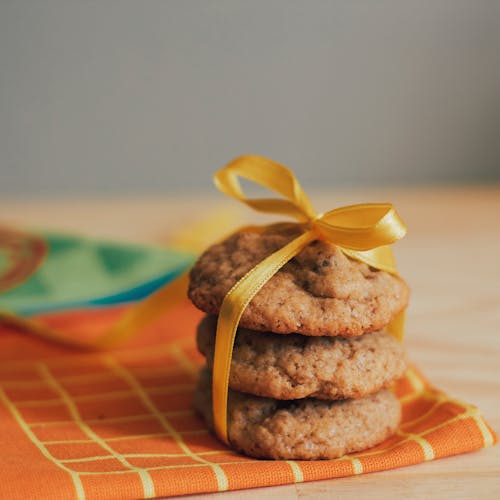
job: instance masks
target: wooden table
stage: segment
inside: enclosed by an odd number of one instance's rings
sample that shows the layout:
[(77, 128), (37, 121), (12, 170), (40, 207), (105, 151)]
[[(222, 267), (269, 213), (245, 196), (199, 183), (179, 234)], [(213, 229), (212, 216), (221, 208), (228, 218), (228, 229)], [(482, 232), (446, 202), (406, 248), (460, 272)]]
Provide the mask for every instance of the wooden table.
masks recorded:
[[(500, 432), (500, 185), (487, 187), (445, 187), (332, 191), (311, 196), (320, 210), (362, 201), (392, 201), (409, 227), (408, 236), (395, 246), (400, 270), (411, 286), (412, 297), (408, 315), (406, 344), (412, 359), (434, 384), (458, 397), (478, 405), (495, 431)], [(26, 226), (51, 228), (98, 236), (143, 242), (164, 241), (184, 223), (190, 223), (216, 207), (241, 213), (242, 222), (249, 222), (249, 212), (220, 196), (184, 196), (180, 198), (156, 195), (114, 199), (64, 199), (45, 201), (20, 200), (0, 201), (0, 222)], [(221, 499), (286, 498), (329, 498), (341, 496), (352, 498), (500, 498), (500, 445), (482, 451), (395, 470), (349, 478), (262, 489), (217, 494)], [(270, 219), (255, 217), (260, 222)], [(188, 498), (206, 498), (202, 495)]]

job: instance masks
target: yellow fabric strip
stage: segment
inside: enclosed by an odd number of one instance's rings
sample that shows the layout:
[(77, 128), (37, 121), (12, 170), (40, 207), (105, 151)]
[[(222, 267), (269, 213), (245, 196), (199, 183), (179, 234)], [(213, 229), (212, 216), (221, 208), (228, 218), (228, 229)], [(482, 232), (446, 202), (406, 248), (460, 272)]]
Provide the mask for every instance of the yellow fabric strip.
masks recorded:
[(188, 285), (188, 273), (184, 273), (179, 277), (154, 293), (128, 310), (109, 331), (103, 334), (94, 344), (96, 348), (107, 348), (131, 337), (134, 333), (161, 316), (167, 310), (186, 298)]
[(82, 349), (106, 349), (126, 340), (142, 328), (161, 316), (168, 309), (186, 298), (188, 283), (188, 274), (185, 273), (179, 277), (140, 302), (129, 308), (113, 326), (94, 339), (86, 341), (71, 337), (36, 320), (21, 317), (5, 311), (0, 311), (0, 322), (7, 324), (41, 338), (64, 346)]

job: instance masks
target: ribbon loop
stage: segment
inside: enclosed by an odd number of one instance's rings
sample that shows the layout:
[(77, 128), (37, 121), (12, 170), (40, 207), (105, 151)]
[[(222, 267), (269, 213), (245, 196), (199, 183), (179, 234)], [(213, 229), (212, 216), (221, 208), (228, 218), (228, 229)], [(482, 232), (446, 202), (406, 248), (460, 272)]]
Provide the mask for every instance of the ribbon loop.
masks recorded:
[(319, 233), (327, 240), (343, 248), (358, 251), (365, 251), (381, 246), (390, 244), (402, 238), (406, 232), (406, 228), (391, 204), (387, 203), (376, 204), (372, 203), (354, 205), (338, 208), (324, 214), (314, 222)]
[[(293, 217), (301, 222), (316, 218), (316, 211), (291, 170), (280, 164), (268, 159), (253, 155), (244, 155), (234, 160), (215, 174), (214, 181), (218, 189), (224, 193), (244, 203), (259, 212), (287, 215)], [(249, 199), (245, 197), (239, 181), (238, 176), (259, 184), (278, 194), (282, 195), (284, 199), (269, 198), (263, 199)]]

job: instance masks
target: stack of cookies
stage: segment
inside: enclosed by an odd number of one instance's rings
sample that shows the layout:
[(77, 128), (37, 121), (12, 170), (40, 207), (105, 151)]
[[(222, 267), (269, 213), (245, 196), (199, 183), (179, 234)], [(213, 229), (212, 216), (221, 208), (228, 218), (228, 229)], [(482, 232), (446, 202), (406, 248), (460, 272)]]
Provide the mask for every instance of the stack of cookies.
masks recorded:
[[(228, 438), (234, 448), (250, 456), (263, 458), (312, 460), (333, 458), (374, 446), (394, 433), (398, 427), (401, 412), (398, 400), (388, 388), (405, 372), (406, 363), (402, 345), (383, 329), (407, 304), (410, 291), (402, 279), (347, 257), (337, 246), (315, 240), (284, 266), (253, 299), (242, 316), (235, 342), (229, 383), (228, 412)], [(189, 295), (194, 304), (208, 315), (200, 323), (197, 334), (198, 349), (207, 359), (207, 367), (202, 370), (195, 397), (195, 406), (213, 429), (211, 397), (211, 371), (213, 363), (217, 316), (225, 295), (235, 283), (264, 258), (285, 245), (299, 234), (296, 227), (269, 228), (263, 232), (242, 231), (211, 247), (201, 256), (191, 271)]]

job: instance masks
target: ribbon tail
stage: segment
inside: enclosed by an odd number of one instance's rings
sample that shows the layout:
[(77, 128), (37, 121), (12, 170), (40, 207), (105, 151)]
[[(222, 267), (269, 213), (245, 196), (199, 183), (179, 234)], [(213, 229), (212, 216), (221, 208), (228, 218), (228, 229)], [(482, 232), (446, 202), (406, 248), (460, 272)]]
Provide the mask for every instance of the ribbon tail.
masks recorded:
[(388, 326), (386, 327), (387, 331), (399, 341), (401, 342), (403, 341), (405, 325), (406, 317), (406, 311), (404, 310), (397, 314)]
[(272, 276), (307, 245), (318, 237), (314, 231), (310, 230), (301, 235), (262, 261), (237, 282), (224, 298), (219, 314), (217, 328), (213, 369), (212, 393), (214, 424), (216, 433), (222, 441), (229, 445), (227, 430), (227, 403), (231, 362), (234, 342), (239, 321), (245, 309), (253, 298)]
[[(372, 267), (392, 274), (398, 276), (395, 260), (393, 254), (392, 249), (389, 245), (385, 245), (366, 251), (353, 251), (348, 249), (342, 248), (340, 249), (349, 257), (365, 263)], [(399, 341), (402, 342), (404, 337), (405, 319), (405, 311), (403, 310), (395, 316), (391, 322), (386, 328), (389, 333)]]

